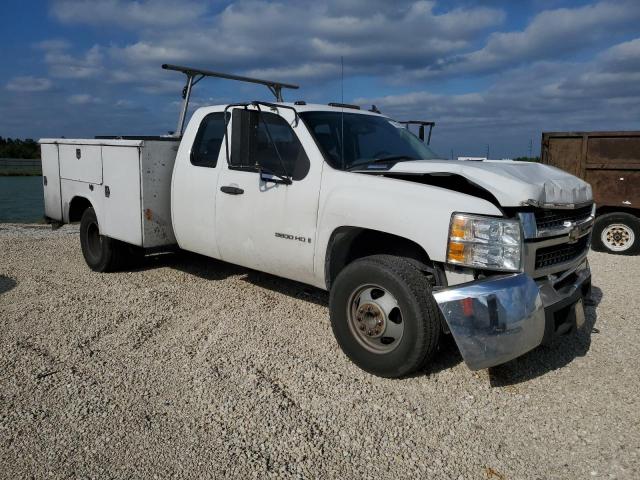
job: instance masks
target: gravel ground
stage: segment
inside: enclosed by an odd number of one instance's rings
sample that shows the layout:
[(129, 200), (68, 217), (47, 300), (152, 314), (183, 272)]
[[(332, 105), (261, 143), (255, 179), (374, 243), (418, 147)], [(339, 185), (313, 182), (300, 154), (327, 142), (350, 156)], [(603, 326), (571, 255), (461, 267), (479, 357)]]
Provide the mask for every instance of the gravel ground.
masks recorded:
[(365, 374), (350, 363), (339, 350), (329, 327), (326, 293), (308, 287), (194, 255), (166, 255), (150, 260), (137, 271), (113, 274), (92, 274), (82, 260), (75, 226), (52, 232), (46, 227), (0, 224), (0, 474), (4, 478), (80, 477), (97, 478), (185, 477), (392, 478), (638, 478), (640, 462), (639, 297), (640, 259), (591, 253), (596, 307), (587, 308), (587, 331), (558, 340), (552, 348), (542, 347), (504, 366), (473, 373), (464, 366), (453, 342), (446, 342), (431, 370), (405, 380), (385, 380)]

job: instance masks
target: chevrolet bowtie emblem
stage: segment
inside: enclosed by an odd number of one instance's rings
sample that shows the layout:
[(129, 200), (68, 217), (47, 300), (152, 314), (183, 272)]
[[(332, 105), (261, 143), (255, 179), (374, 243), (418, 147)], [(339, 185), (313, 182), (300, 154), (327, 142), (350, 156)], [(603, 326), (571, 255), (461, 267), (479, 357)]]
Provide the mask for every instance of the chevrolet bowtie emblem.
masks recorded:
[(569, 243), (576, 243), (580, 237), (581, 231), (582, 230), (580, 227), (576, 226), (577, 227), (572, 228), (569, 233)]

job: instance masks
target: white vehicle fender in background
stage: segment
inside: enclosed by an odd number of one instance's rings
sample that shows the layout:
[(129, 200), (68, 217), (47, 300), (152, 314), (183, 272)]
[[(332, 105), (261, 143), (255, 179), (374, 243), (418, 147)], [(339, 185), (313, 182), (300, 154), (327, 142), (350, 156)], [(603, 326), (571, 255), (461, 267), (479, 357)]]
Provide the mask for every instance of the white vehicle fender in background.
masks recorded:
[(332, 234), (340, 227), (357, 227), (380, 231), (402, 237), (415, 242), (423, 248), (431, 260), (441, 262), (445, 261), (450, 219), (453, 212), (465, 212), (498, 216), (502, 216), (501, 211), (494, 205), (486, 200), (443, 188), (402, 180), (387, 178), (378, 175), (344, 172), (325, 166), (320, 197), (314, 269), (318, 287), (326, 288), (325, 277), (325, 262), (328, 247)]

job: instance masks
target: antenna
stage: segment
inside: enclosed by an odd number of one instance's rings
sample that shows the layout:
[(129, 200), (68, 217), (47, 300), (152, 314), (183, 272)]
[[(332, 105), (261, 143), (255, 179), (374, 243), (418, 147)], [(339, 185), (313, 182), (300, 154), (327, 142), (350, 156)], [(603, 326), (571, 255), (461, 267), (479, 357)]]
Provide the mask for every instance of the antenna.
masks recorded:
[(344, 60), (342, 55), (341, 58), (341, 164), (342, 168), (345, 168), (344, 155)]

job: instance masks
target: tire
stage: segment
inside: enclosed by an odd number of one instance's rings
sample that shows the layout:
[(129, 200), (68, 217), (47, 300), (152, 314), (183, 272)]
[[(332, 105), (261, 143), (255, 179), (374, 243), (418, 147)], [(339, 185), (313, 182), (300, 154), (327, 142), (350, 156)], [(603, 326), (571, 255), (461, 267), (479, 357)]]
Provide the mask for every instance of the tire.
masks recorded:
[(602, 215), (596, 218), (593, 230), (592, 239), (592, 250), (621, 255), (634, 255), (640, 252), (640, 219), (633, 215), (621, 212), (617, 212)]
[(80, 242), (83, 255), (87, 264), (93, 271), (100, 272), (110, 272), (118, 270), (122, 268), (126, 265), (127, 254), (126, 245), (118, 241), (105, 236), (101, 235), (97, 218), (93, 208), (89, 207), (83, 213), (80, 224)]
[(145, 249), (142, 247), (121, 242), (120, 242), (124, 249), (123, 256), (123, 261), (122, 268), (132, 269), (141, 267), (144, 263), (146, 254)]
[(333, 283), (330, 294), (330, 313), (332, 329), (339, 345), (344, 352), (358, 367), (377, 376), (395, 378), (406, 376), (425, 366), (437, 349), (441, 330), (440, 313), (436, 302), (431, 293), (431, 286), (427, 278), (414, 263), (405, 258), (388, 255), (374, 255), (354, 261), (342, 270)]

